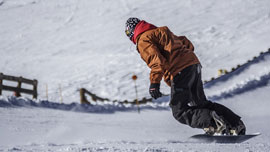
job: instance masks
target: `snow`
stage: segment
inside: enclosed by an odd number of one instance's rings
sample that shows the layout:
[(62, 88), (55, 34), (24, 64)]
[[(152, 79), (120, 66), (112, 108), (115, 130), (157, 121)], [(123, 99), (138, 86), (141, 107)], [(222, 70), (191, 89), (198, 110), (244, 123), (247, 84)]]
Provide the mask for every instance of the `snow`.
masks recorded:
[[(47, 1), (37, 0), (5, 0), (0, 8), (1, 26), (0, 30), (1, 42), (0, 50), (5, 52), (5, 58), (0, 60), (1, 72), (12, 75), (20, 75), (31, 78), (39, 79), (39, 95), (45, 97), (45, 87), (48, 83), (49, 91), (49, 100), (59, 101), (58, 87), (60, 83), (63, 89), (64, 101), (70, 103), (78, 100), (78, 88), (83, 87), (102, 96), (120, 100), (131, 99), (135, 97), (133, 88), (133, 83), (130, 77), (134, 74), (139, 75), (138, 84), (149, 84), (148, 76), (149, 70), (140, 58), (135, 50), (135, 46), (128, 40), (124, 33), (124, 23), (129, 16), (137, 16), (159, 26), (167, 25), (175, 34), (185, 35), (193, 41), (198, 55), (204, 67), (203, 74), (205, 81), (216, 75), (219, 68), (230, 68), (247, 61), (270, 47), (268, 42), (269, 34), (269, 1), (255, 1), (243, 2), (242, 0), (219, 2), (212, 0), (206, 2), (194, 1), (183, 1), (173, 0), (169, 2), (154, 3), (150, 0), (141, 2), (135, 4), (131, 1), (106, 1), (68, 0), (64, 3), (59, 0), (51, 0)], [(139, 85), (139, 98), (149, 96), (147, 91), (148, 85)], [(164, 92), (168, 94), (170, 91), (167, 87), (163, 87)]]
[[(79, 104), (79, 89), (83, 87), (102, 97), (114, 100), (135, 100), (134, 81), (130, 78), (135, 73), (138, 77), (137, 83), (139, 100), (144, 97), (150, 98), (148, 92), (149, 82), (149, 70), (138, 54), (135, 47), (124, 34), (124, 25), (127, 18), (135, 16), (150, 22), (158, 26), (168, 26), (176, 35), (185, 35), (194, 43), (196, 52), (203, 66), (203, 80), (208, 80), (212, 77), (217, 77), (218, 69), (230, 69), (244, 63), (270, 48), (270, 2), (266, 0), (238, 0), (218, 1), (214, 0), (202, 1), (197, 0), (187, 1), (174, 0), (157, 2), (152, 0), (139, 1), (135, 2), (131, 0), (98, 1), (76, 0), (0, 0), (0, 72), (9, 75), (20, 76), (39, 80), (38, 88), (39, 96), (38, 100), (31, 100), (29, 96), (18, 98), (12, 97), (10, 92), (4, 91), (0, 101), (0, 151), (233, 151), (270, 151), (269, 116), (270, 81), (269, 54), (260, 57), (232, 73), (205, 85), (207, 96), (214, 101), (226, 105), (241, 116), (247, 127), (247, 133), (261, 132), (262, 135), (241, 144), (194, 143), (189, 140), (189, 136), (203, 132), (178, 123), (172, 116), (168, 103), (168, 97), (163, 97), (160, 101), (145, 105), (141, 105), (141, 113), (137, 114), (137, 105), (125, 105), (109, 102), (103, 103), (99, 102), (89, 106)], [(162, 82), (161, 91), (165, 94), (170, 94), (170, 88)], [(63, 103), (60, 103), (59, 86), (63, 93)], [(49, 100), (46, 99), (46, 84), (49, 89)]]
[[(244, 120), (248, 119), (247, 126), (251, 132), (261, 131), (263, 134), (255, 139), (248, 140), (250, 142), (239, 144), (211, 144), (195, 143), (189, 142), (188, 137), (191, 135), (203, 132), (197, 129), (192, 129), (186, 126), (178, 124), (173, 118), (169, 110), (143, 110), (139, 115), (136, 111), (124, 112), (117, 112), (113, 114), (87, 113), (79, 113), (57, 110), (41, 108), (30, 108), (25, 107), (21, 108), (2, 108), (0, 118), (2, 122), (0, 126), (1, 130), (1, 136), (6, 138), (0, 138), (1, 148), (5, 151), (17, 149), (24, 151), (83, 151), (83, 149), (98, 151), (113, 151), (118, 150), (122, 151), (143, 150), (154, 151), (158, 150), (165, 151), (199, 151), (203, 148), (203, 151), (225, 151), (229, 150), (240, 151), (244, 151), (247, 149), (251, 151), (266, 151), (270, 149), (269, 141), (264, 139), (269, 139), (269, 133), (268, 122), (264, 120), (268, 117), (270, 113), (265, 111), (253, 116), (249, 115), (250, 111), (252, 113), (258, 112), (260, 109), (251, 111), (241, 110)], [(242, 104), (240, 103), (236, 104), (228, 104), (235, 108)], [(240, 111), (236, 110), (239, 114)]]
[(248, 62), (240, 66), (237, 70), (233, 71), (229, 74), (219, 77), (215, 80), (210, 83), (205, 84), (205, 90), (212, 100), (217, 100), (225, 97), (229, 97), (234, 95), (235, 94), (241, 94), (241, 93), (268, 85), (268, 82), (270, 78), (270, 69), (269, 65), (270, 57), (270, 49), (268, 52), (260, 54), (261, 55)]

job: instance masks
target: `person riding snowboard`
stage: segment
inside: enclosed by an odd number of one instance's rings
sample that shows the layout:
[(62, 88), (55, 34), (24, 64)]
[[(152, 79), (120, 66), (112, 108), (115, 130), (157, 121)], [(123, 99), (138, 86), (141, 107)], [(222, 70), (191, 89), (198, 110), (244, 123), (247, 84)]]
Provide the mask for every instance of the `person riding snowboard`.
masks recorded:
[(237, 135), (244, 135), (246, 131), (245, 126), (240, 117), (228, 108), (220, 104), (209, 101), (206, 97), (203, 88), (203, 84), (201, 78), (201, 64), (194, 52), (194, 45), (184, 36), (177, 36), (173, 34), (167, 26), (159, 27), (137, 18), (129, 18), (126, 22), (125, 33), (133, 43), (137, 46), (137, 50), (142, 58), (151, 70), (150, 75), (150, 83), (149, 93), (155, 100), (163, 95), (160, 91), (160, 82), (163, 76), (165, 82), (171, 87), (171, 95), (170, 104), (174, 118), (181, 123), (188, 125), (193, 128), (201, 128), (208, 134), (212, 135), (216, 134)]

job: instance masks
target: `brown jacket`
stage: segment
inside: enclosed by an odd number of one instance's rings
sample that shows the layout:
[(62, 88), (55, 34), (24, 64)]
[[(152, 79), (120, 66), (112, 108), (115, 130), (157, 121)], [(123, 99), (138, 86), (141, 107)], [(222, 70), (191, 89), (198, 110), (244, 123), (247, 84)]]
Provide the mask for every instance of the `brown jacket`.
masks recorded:
[(175, 75), (185, 68), (191, 65), (199, 63), (199, 61), (194, 52), (194, 47), (190, 41), (184, 36), (177, 36), (172, 33), (167, 26), (161, 27), (149, 30), (139, 35), (136, 39), (137, 49), (140, 54), (142, 59), (146, 62), (149, 68), (151, 68), (150, 77), (150, 83), (160, 83), (163, 76), (165, 82), (170, 86), (171, 81)]

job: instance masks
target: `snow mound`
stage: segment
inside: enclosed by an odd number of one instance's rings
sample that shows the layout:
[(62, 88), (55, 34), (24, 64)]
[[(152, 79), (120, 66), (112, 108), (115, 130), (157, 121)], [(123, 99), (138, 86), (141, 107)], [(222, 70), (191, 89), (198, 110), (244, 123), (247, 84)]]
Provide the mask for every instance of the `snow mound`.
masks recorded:
[(240, 85), (239, 83), (238, 87), (235, 87), (234, 89), (223, 92), (219, 95), (215, 95), (210, 97), (207, 97), (211, 100), (216, 101), (226, 98), (230, 98), (236, 95), (237, 95), (250, 91), (252, 91), (258, 88), (264, 87), (268, 85), (270, 85), (270, 73), (265, 75), (264, 75), (257, 79), (255, 79), (248, 81), (245, 83)]
[(268, 66), (270, 63), (270, 51), (264, 53), (262, 53), (257, 57), (256, 57), (252, 60), (240, 66), (233, 71), (225, 75), (219, 77), (211, 81), (207, 82), (204, 86), (206, 93), (207, 94), (209, 99), (213, 101), (217, 101), (223, 99), (229, 98), (260, 88), (264, 87), (270, 84), (270, 67)]
[(237, 69), (227, 74), (221, 76), (215, 79), (208, 82), (203, 86), (206, 88), (210, 88), (216, 84), (220, 82), (224, 82), (228, 81), (235, 76), (236, 76), (242, 73), (246, 70), (247, 70), (253, 65), (257, 64), (262, 63), (270, 59), (270, 48), (269, 51), (262, 53), (257, 57), (256, 58), (255, 56), (253, 60), (250, 60), (246, 63), (242, 65), (239, 66), (241, 67), (235, 68)]
[[(135, 111), (139, 108), (138, 107), (137, 105), (129, 104), (125, 104), (114, 102), (108, 102), (110, 101), (104, 102), (97, 102), (94, 104), (89, 105), (87, 104), (70, 103), (70, 104), (52, 102), (44, 100), (40, 100), (36, 101), (26, 98), (21, 97), (19, 98), (12, 96), (8, 97), (0, 97), (0, 107), (15, 108), (19, 107), (40, 108), (46, 108), (58, 110), (73, 111), (77, 112), (94, 113), (113, 113), (117, 111)], [(150, 103), (144, 104), (139, 106), (141, 110), (151, 109), (154, 110), (167, 110), (169, 109), (168, 102), (152, 102), (154, 103)]]

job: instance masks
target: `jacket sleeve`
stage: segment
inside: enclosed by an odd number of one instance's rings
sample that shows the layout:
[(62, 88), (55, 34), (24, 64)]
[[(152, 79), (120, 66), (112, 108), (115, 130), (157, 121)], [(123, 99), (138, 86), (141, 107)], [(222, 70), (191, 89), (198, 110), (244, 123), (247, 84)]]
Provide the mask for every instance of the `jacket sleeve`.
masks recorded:
[(156, 45), (152, 42), (149, 40), (140, 40), (137, 47), (142, 59), (143, 59), (151, 70), (150, 75), (150, 82), (153, 83), (160, 83), (164, 74), (165, 69), (164, 68), (165, 62), (166, 64), (166, 59), (162, 56), (160, 51)]

